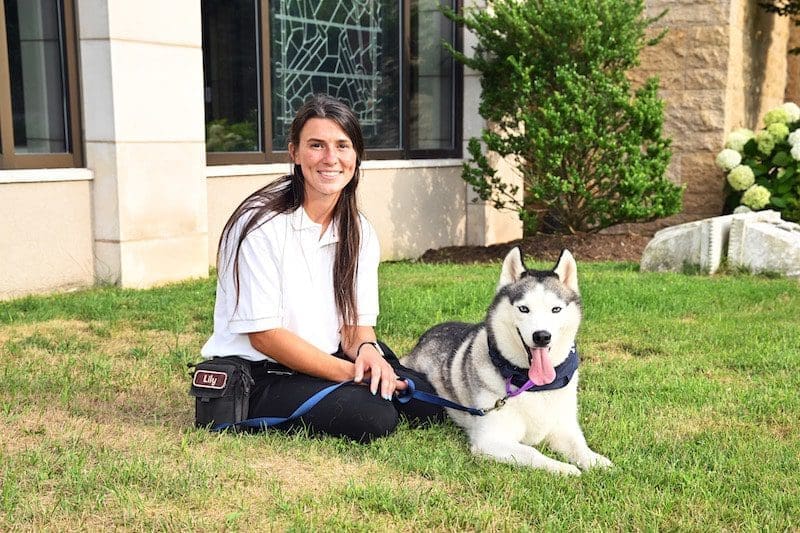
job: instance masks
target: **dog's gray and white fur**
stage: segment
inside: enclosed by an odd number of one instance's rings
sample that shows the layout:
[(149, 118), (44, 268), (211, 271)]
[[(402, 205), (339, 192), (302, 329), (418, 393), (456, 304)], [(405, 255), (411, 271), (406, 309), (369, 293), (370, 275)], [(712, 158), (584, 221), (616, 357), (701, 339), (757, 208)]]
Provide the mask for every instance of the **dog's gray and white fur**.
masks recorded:
[[(505, 379), (490, 358), (489, 341), (493, 341), (498, 351), (508, 362), (535, 375), (535, 370), (529, 370), (534, 353), (541, 354), (538, 365), (553, 368), (566, 360), (574, 343), (582, 315), (576, 264), (572, 255), (565, 249), (552, 271), (528, 271), (523, 264), (519, 248), (514, 248), (506, 256), (494, 299), (482, 324), (447, 323), (436, 326), (423, 334), (415, 348), (403, 362), (408, 367), (425, 373), (440, 395), (463, 405), (485, 409), (506, 396)], [(505, 405), (480, 417), (451, 409), (446, 410), (452, 419), (468, 433), (473, 453), (491, 457), (500, 461), (519, 464), (563, 474), (580, 475), (580, 469), (612, 466), (611, 461), (588, 447), (577, 419), (577, 389), (578, 371), (564, 388), (544, 391), (528, 391), (507, 399)], [(570, 464), (547, 457), (533, 447), (543, 442), (568, 459)]]

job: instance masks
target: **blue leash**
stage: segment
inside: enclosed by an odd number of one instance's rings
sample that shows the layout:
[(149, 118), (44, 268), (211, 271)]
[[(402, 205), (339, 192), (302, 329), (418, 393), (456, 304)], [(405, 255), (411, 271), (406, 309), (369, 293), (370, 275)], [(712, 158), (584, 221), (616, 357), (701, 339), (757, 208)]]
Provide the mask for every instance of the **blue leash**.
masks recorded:
[[(317, 392), (300, 405), (289, 417), (262, 417), (252, 418), (233, 423), (222, 423), (212, 427), (211, 431), (221, 431), (234, 427), (245, 427), (261, 429), (273, 426), (299, 418), (309, 411), (328, 395), (340, 387), (354, 381), (346, 381), (331, 385)], [(422, 391), (417, 390), (413, 380), (409, 378), (404, 378), (408, 385), (407, 389), (398, 395), (397, 400), (404, 404), (413, 399), (417, 399), (423, 402), (464, 411), (476, 416), (484, 416), (486, 412), (499, 407), (505, 403), (505, 399), (499, 400), (495, 407), (486, 410), (463, 406), (442, 397)]]
[[(481, 409), (464, 406), (442, 397), (422, 391), (416, 390), (415, 384), (411, 378), (405, 378), (408, 384), (408, 388), (400, 393), (397, 398), (400, 403), (404, 404), (408, 402), (412, 399), (417, 399), (423, 402), (463, 411), (476, 416), (484, 416), (488, 410)], [(496, 404), (495, 408), (500, 406)]]

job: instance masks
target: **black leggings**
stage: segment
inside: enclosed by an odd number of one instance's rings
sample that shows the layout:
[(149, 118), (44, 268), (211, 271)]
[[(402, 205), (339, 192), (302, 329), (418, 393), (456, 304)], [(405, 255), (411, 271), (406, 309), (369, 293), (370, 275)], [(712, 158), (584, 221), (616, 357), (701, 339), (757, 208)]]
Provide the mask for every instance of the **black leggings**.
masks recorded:
[[(401, 414), (413, 425), (422, 425), (444, 420), (443, 408), (413, 399), (403, 405), (395, 399), (390, 401), (384, 400), (379, 394), (373, 395), (367, 386), (351, 383), (342, 386), (330, 393), (302, 417), (272, 427), (285, 430), (307, 429), (311, 434), (346, 437), (359, 442), (366, 443), (389, 434), (396, 428)], [(277, 363), (252, 363), (252, 372), (255, 383), (251, 393), (248, 418), (265, 417), (285, 417), (290, 415), (307, 399), (333, 382), (303, 374), (293, 372)], [(402, 366), (394, 353), (385, 344), (380, 343), (387, 360), (400, 378), (411, 377), (419, 390), (435, 394), (434, 389), (424, 375)]]

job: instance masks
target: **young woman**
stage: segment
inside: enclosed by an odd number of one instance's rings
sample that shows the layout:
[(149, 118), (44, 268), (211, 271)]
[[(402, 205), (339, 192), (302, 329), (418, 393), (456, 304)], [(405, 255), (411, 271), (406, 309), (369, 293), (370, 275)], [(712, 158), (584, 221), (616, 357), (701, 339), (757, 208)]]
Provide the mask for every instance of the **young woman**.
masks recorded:
[(395, 400), (395, 392), (406, 387), (399, 378), (411, 377), (420, 390), (434, 392), (424, 376), (403, 367), (388, 347), (377, 341), (374, 330), (378, 312), (377, 272), (380, 248), (373, 228), (357, 209), (356, 195), (364, 149), (362, 133), (356, 116), (343, 102), (320, 94), (303, 104), (291, 125), (289, 151), (294, 171), (252, 194), (237, 207), (223, 229), (218, 252), (218, 275), (213, 333), (201, 351), (204, 357), (233, 356), (250, 360), (255, 384), (251, 394), (249, 417), (286, 417), (315, 393), (334, 382), (355, 381), (332, 392), (301, 418), (275, 427), (286, 428), (307, 427), (312, 433), (344, 436), (364, 443), (393, 432), (401, 413), (414, 423), (443, 418), (442, 409), (414, 400), (402, 405)]

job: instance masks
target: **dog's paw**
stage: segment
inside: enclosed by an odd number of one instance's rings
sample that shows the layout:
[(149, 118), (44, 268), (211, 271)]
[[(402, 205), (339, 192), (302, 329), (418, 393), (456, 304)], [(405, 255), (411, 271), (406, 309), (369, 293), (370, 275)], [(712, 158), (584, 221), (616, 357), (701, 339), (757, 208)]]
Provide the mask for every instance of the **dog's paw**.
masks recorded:
[(613, 466), (613, 463), (606, 457), (600, 454), (594, 452), (590, 452), (587, 456), (578, 462), (578, 466), (582, 469), (586, 470), (592, 468), (609, 468)]
[(554, 461), (555, 464), (551, 464), (546, 467), (547, 470), (554, 473), (567, 476), (581, 476), (581, 470), (575, 466), (570, 464)]

